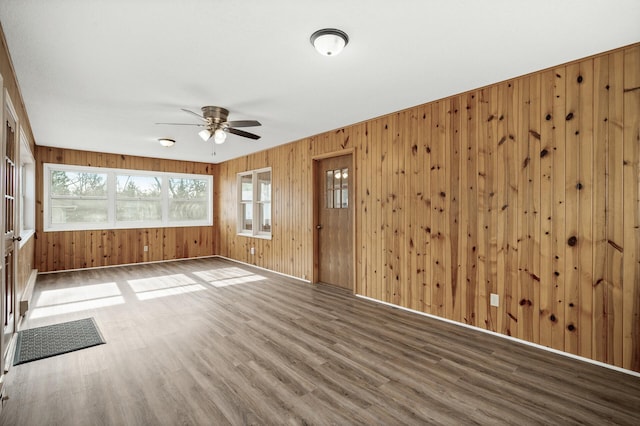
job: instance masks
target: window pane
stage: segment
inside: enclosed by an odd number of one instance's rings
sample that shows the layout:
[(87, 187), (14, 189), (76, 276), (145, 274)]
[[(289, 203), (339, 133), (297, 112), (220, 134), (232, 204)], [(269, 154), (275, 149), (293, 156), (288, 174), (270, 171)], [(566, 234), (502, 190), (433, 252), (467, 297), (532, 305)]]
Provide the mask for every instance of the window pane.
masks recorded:
[(120, 198), (157, 198), (161, 196), (161, 181), (160, 177), (146, 176), (118, 175), (116, 183), (117, 197)]
[(342, 169), (341, 177), (342, 181), (342, 187), (344, 188), (348, 187), (348, 175), (349, 177), (348, 169), (346, 168), (344, 169)]
[(334, 199), (334, 208), (340, 208), (341, 206), (341, 190), (335, 190), (334, 193), (335, 194)]
[(331, 209), (334, 208), (334, 204), (333, 201), (334, 199), (333, 190), (329, 189), (326, 193), (327, 197), (326, 198), (326, 207), (327, 209)]
[(259, 201), (271, 201), (271, 172), (262, 172), (257, 174), (258, 193)]
[(107, 216), (108, 212), (107, 205), (107, 200), (102, 200), (62, 199), (53, 199), (51, 207), (51, 224), (94, 223), (102, 223), (107, 222)]
[(169, 178), (169, 221), (183, 221), (206, 220), (208, 212), (208, 205), (207, 198), (208, 188), (207, 181), (203, 179), (177, 178)]
[(107, 193), (107, 175), (103, 173), (93, 173), (53, 170), (51, 173), (51, 196), (75, 196), (82, 197), (91, 196), (106, 197)]
[(241, 178), (241, 201), (252, 201), (253, 195), (252, 175), (242, 175)]
[(333, 188), (333, 172), (332, 170), (328, 170), (326, 173), (326, 188), (329, 189)]
[(258, 211), (260, 216), (259, 221), (259, 232), (271, 232), (271, 203), (262, 203), (258, 205), (259, 209)]
[(159, 199), (157, 200), (118, 200), (116, 206), (116, 221), (159, 221), (162, 217), (161, 203)]
[(242, 208), (242, 229), (245, 230), (252, 230), (252, 216), (253, 204), (251, 203), (243, 203), (241, 204)]
[(347, 208), (348, 206), (348, 190), (349, 189), (345, 188), (343, 189), (342, 190), (342, 208)]
[(174, 221), (207, 220), (207, 215), (208, 203), (205, 201), (192, 200), (194, 201), (182, 200), (170, 200), (169, 207), (169, 220)]
[(339, 188), (341, 187), (341, 174), (340, 170), (335, 170), (334, 173), (334, 188), (338, 189)]
[(169, 197), (175, 199), (192, 200), (196, 199), (201, 200), (206, 200), (208, 189), (207, 180), (203, 179), (177, 178), (169, 178)]

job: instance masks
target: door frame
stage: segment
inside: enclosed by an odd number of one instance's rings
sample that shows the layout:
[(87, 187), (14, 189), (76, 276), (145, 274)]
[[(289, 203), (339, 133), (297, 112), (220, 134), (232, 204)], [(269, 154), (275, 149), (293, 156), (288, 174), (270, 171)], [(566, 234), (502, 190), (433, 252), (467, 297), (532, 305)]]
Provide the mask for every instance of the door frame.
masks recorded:
[(354, 148), (347, 149), (320, 154), (312, 156), (312, 171), (311, 175), (312, 195), (312, 227), (313, 235), (312, 242), (313, 264), (312, 278), (311, 283), (319, 283), (319, 231), (317, 227), (319, 224), (319, 210), (321, 207), (321, 202), (324, 198), (324, 193), (318, 194), (319, 183), (318, 173), (320, 161), (325, 159), (347, 155), (351, 155), (350, 174), (354, 178), (349, 180), (351, 185), (349, 191), (352, 195), (352, 221), (351, 226), (352, 230), (351, 234), (352, 242), (352, 281), (353, 285), (352, 290), (353, 295), (357, 293), (356, 237), (357, 211), (356, 194), (357, 196), (357, 171), (355, 167), (356, 151)]
[[(14, 224), (12, 267), (13, 267), (12, 284), (12, 307), (13, 315), (11, 320), (12, 324), (12, 336), (5, 347), (4, 342), (4, 329), (2, 330), (3, 336), (0, 340), (0, 354), (2, 362), (0, 374), (6, 372), (10, 366), (12, 353), (9, 351), (14, 343), (17, 331), (19, 314), (18, 309), (18, 301), (21, 296), (17, 294), (18, 286), (19, 246), (16, 238), (20, 232), (20, 220), (19, 179), (20, 150), (21, 146), (20, 139), (21, 128), (19, 118), (8, 91), (3, 85), (2, 77), (0, 74), (0, 105), (0, 121), (2, 125), (0, 132), (0, 153), (4, 154), (6, 149), (4, 136), (6, 114), (10, 114), (14, 122), (15, 127), (14, 138), (14, 153), (16, 166), (14, 180), (15, 199), (13, 208)], [(0, 299), (3, 303), (0, 307), (0, 317), (4, 318), (5, 278), (4, 264), (6, 237), (2, 231), (3, 242), (0, 246), (0, 256), (3, 260), (0, 265)], [(4, 230), (5, 203), (1, 203), (0, 208), (0, 229)], [(3, 178), (0, 184), (0, 193), (4, 194), (6, 182)]]

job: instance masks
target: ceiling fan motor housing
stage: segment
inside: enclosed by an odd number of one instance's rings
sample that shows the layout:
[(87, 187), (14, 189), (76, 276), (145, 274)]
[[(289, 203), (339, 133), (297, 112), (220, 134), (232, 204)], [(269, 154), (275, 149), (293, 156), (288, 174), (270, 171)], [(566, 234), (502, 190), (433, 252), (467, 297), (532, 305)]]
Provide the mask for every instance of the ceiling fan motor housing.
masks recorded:
[(208, 120), (216, 128), (222, 123), (226, 122), (228, 117), (229, 112), (227, 109), (215, 106), (203, 106), (201, 109), (204, 118)]

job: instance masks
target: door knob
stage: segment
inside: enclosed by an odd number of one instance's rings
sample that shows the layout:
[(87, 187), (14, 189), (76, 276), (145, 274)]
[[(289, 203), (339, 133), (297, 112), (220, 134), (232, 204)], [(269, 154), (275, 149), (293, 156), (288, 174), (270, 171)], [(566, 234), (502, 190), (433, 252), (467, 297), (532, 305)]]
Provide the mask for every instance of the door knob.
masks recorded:
[(317, 224), (319, 225), (316, 225), (316, 229), (321, 230), (322, 229), (322, 225), (321, 224)]

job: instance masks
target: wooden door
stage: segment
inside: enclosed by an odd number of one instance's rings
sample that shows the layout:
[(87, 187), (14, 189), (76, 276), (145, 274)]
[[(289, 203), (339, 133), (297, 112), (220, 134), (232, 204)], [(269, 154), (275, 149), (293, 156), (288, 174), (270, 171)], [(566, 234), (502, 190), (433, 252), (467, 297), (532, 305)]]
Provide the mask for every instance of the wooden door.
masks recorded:
[(316, 165), (316, 186), (315, 191), (317, 242), (316, 248), (317, 252), (316, 258), (318, 263), (318, 281), (353, 290), (353, 254), (352, 229), (353, 193), (352, 189), (353, 175), (351, 154), (319, 160)]
[(10, 111), (5, 108), (4, 128), (2, 134), (2, 150), (3, 164), (2, 171), (3, 177), (1, 186), (4, 200), (2, 208), (2, 221), (4, 232), (3, 244), (2, 283), (1, 287), (2, 301), (1, 315), (3, 323), (2, 347), (3, 361), (6, 361), (7, 352), (9, 344), (15, 330), (15, 310), (16, 306), (15, 283), (15, 243), (18, 238), (15, 231), (16, 197), (16, 152), (17, 138), (16, 123)]

